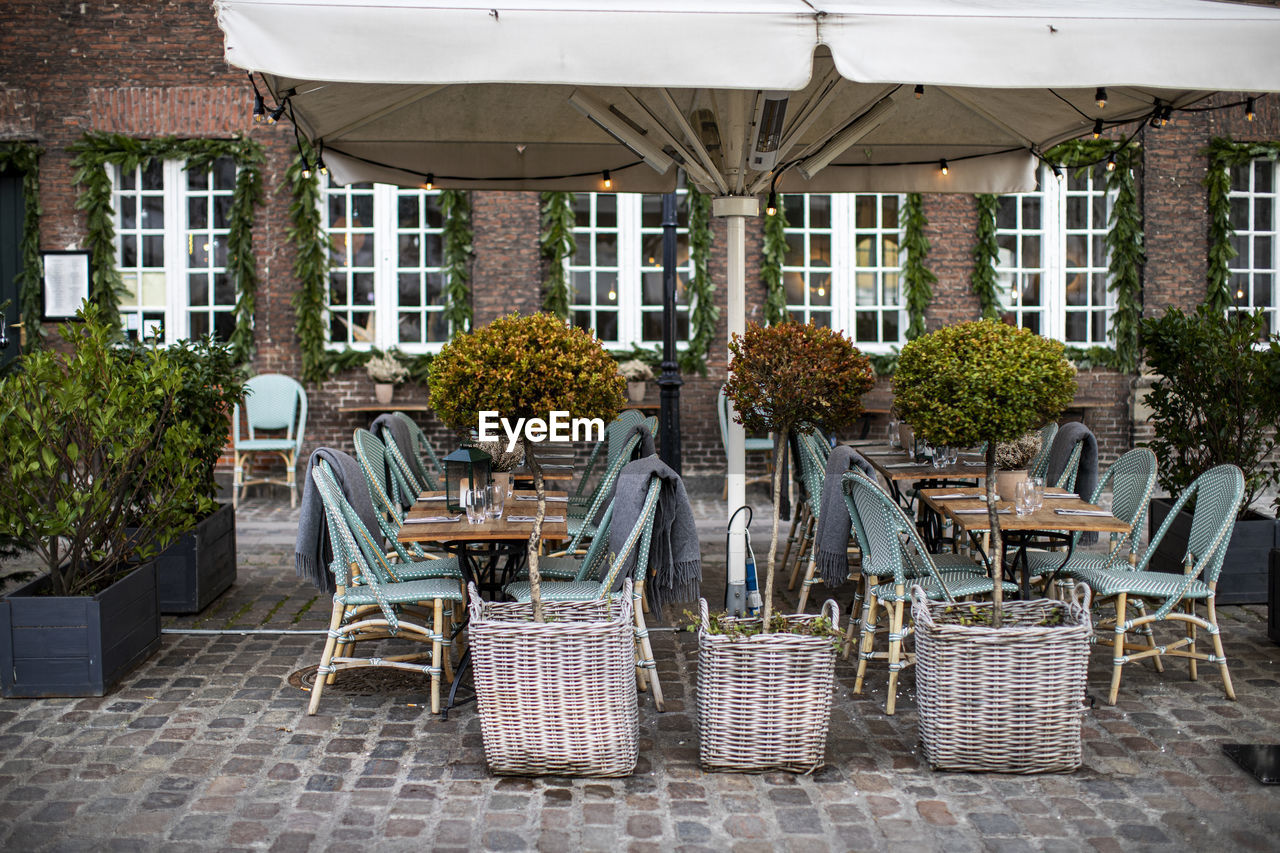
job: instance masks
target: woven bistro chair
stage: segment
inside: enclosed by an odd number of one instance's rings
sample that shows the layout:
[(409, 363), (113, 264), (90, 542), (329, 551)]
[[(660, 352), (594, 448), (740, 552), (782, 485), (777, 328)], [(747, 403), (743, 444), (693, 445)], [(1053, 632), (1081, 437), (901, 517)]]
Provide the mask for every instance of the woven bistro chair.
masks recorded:
[(395, 481), (395, 487), (401, 492), (401, 496), (409, 495), (415, 498), (425, 491), (435, 491), (438, 487), (433, 476), (424, 464), (420, 475), (410, 460), (409, 454), (417, 455), (414, 447), (401, 447), (396, 441), (392, 431), (384, 427), (379, 437), (386, 449), (388, 470)]
[(640, 435), (632, 433), (629, 439), (620, 442), (617, 450), (610, 452), (608, 463), (592, 493), (592, 500), (585, 508), (577, 507), (570, 501), (568, 507), (566, 521), (570, 542), (565, 551), (572, 553), (579, 549), (584, 542), (594, 538), (598, 533), (598, 525), (596, 519), (600, 517), (612, 496), (619, 475), (623, 467), (628, 463), (640, 442)]
[(643, 414), (637, 410), (624, 410), (606, 426), (604, 440), (597, 442), (590, 453), (574, 492), (569, 498), (570, 509), (585, 510), (594, 500), (599, 483), (592, 485), (592, 476), (603, 452), (605, 469), (609, 466), (617, 452), (621, 452), (622, 443), (614, 438), (626, 435), (634, 425), (644, 420)]
[[(665, 706), (642, 604), (654, 523), (662, 482), (658, 476), (652, 476), (649, 481), (639, 517), (617, 554), (610, 553), (608, 547), (609, 533), (605, 523), (612, 520), (612, 504), (608, 509), (599, 534), (583, 560), (582, 577), (572, 582), (541, 584), (542, 600), (560, 602), (587, 601), (620, 596), (622, 592), (614, 590), (622, 564), (633, 550), (637, 554), (632, 586), (633, 610), (636, 631), (637, 675), (641, 689), (645, 689), (646, 681), (651, 681), (655, 706), (660, 712)], [(508, 584), (503, 591), (516, 601), (525, 602), (532, 600), (531, 585), (526, 581)], [(592, 579), (589, 573), (594, 571), (602, 574), (598, 580)]]
[[(883, 605), (890, 615), (887, 658), (889, 675), (885, 714), (894, 715), (899, 671), (914, 662), (914, 654), (903, 651), (903, 641), (912, 635), (912, 626), (904, 620), (904, 606), (912, 601), (910, 586), (918, 586), (930, 600), (952, 600), (991, 595), (995, 583), (986, 576), (968, 572), (943, 572), (925, 547), (912, 521), (891, 497), (860, 471), (851, 471), (843, 476), (844, 498), (852, 518), (857, 517), (859, 539), (863, 544), (862, 566), (864, 574), (868, 575), (858, 666), (853, 692), (861, 693), (868, 661), (881, 656), (873, 651), (879, 607)], [(1015, 584), (1004, 582), (1003, 588), (1007, 594), (1015, 594), (1018, 588)], [(873, 583), (880, 577), (893, 577), (891, 582)]]
[(1041, 449), (1028, 467), (1029, 475), (1044, 477), (1046, 473), (1053, 441), (1060, 426), (1053, 420), (1041, 427), (1040, 432)]
[(416, 421), (403, 411), (394, 411), (392, 416), (406, 425), (408, 429), (416, 452), (428, 474), (438, 481), (444, 477), (444, 468), (428, 438)]
[[(1114, 599), (1114, 616), (1098, 623), (1112, 625), (1112, 637), (1099, 640), (1112, 646), (1113, 668), (1108, 704), (1116, 704), (1124, 664), (1145, 658), (1169, 655), (1188, 659), (1190, 680), (1197, 680), (1197, 662), (1217, 663), (1227, 698), (1236, 699), (1216, 617), (1215, 603), (1216, 585), (1232, 530), (1243, 497), (1244, 481), (1239, 467), (1219, 464), (1202, 474), (1180, 495), (1165, 520), (1150, 541), (1136, 568), (1130, 569), (1122, 557), (1109, 568), (1084, 569), (1075, 573), (1077, 579), (1093, 588), (1095, 599)], [(1183, 560), (1184, 574), (1149, 571), (1150, 560), (1182, 509), (1194, 497), (1195, 505)], [(1165, 621), (1183, 623), (1186, 636), (1169, 644), (1140, 646), (1126, 642), (1126, 634)], [(1129, 619), (1127, 605), (1131, 600), (1141, 599), (1154, 610)], [(1197, 628), (1205, 629), (1213, 642), (1213, 653), (1197, 651)], [(1207, 612), (1203, 618), (1196, 613), (1197, 602), (1204, 602)]]
[[(440, 674), (451, 677), (450, 636), (446, 627), (446, 604), (460, 609), (465, 598), (459, 581), (449, 578), (397, 580), (395, 569), (386, 559), (375, 535), (367, 529), (343, 496), (326, 462), (311, 472), (321, 497), (334, 555), (329, 569), (334, 573), (336, 585), (329, 629), (308, 708), (308, 715), (316, 714), (325, 684), (330, 683), (340, 670), (366, 667), (388, 667), (422, 673), (430, 677), (432, 713), (440, 712)], [(394, 638), (429, 644), (430, 652), (354, 657), (354, 647), (358, 644)], [(433, 616), (430, 627), (416, 613), (420, 607), (428, 607)], [(430, 664), (418, 663), (428, 657)]]
[[(290, 489), (290, 508), (296, 507), (297, 495), (296, 469), (304, 438), (308, 409), (308, 397), (301, 384), (291, 377), (281, 374), (261, 374), (248, 379), (244, 404), (248, 437), (241, 438), (241, 404), (234, 404), (232, 416), (233, 474), (232, 505), (237, 507), (243, 491), (249, 485), (267, 484), (284, 485)], [(285, 480), (262, 477), (246, 479), (245, 468), (252, 472), (253, 458), (259, 454), (278, 455), (284, 463)], [(258, 432), (266, 432), (274, 435), (259, 437)]]
[[(811, 436), (794, 430), (789, 441), (789, 446), (793, 451), (800, 487), (800, 494), (793, 511), (793, 526), (780, 564), (784, 572), (790, 563), (791, 567), (788, 584), (788, 591), (795, 588), (801, 568), (809, 557), (820, 509), (821, 491), (825, 464), (820, 461), (820, 451), (812, 447)], [(791, 555), (791, 540), (795, 537), (795, 554)], [(797, 609), (802, 613), (804, 608), (802, 603)]]

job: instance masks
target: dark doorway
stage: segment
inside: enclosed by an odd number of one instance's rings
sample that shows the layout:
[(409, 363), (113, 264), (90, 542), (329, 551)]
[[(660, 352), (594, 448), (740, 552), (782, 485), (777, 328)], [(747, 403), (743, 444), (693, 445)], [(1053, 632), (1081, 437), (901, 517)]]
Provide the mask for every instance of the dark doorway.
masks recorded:
[(18, 330), (13, 328), (13, 324), (19, 322), (19, 291), (17, 277), (21, 270), (21, 254), (20, 249), (24, 215), (24, 202), (22, 186), (22, 176), (17, 170), (0, 170), (0, 305), (5, 305), (3, 321), (6, 327), (7, 346), (0, 350), (0, 368), (9, 363), (20, 351)]

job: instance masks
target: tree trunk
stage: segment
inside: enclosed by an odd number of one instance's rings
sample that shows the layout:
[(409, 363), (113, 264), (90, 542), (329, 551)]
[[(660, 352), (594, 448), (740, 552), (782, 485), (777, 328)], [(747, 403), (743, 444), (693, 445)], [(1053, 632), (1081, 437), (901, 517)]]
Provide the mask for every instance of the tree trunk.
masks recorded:
[(788, 430), (776, 430), (774, 434), (773, 468), (772, 475), (773, 498), (771, 536), (771, 541), (767, 566), (766, 581), (762, 613), (763, 622), (762, 633), (769, 634), (769, 625), (773, 607), (773, 597), (775, 573), (775, 561), (777, 548), (780, 513), (780, 504), (783, 469), (782, 460), (787, 444)]
[(995, 496), (995, 452), (996, 442), (988, 440), (985, 459), (986, 470), (985, 487), (990, 530), (990, 559), (994, 584), (993, 589), (993, 627), (1000, 628), (1002, 624), (1003, 564), (1003, 547)]
[(545, 621), (540, 585), (539, 558), (541, 531), (545, 513), (545, 488), (541, 468), (536, 459), (533, 442), (522, 438), (526, 464), (533, 475), (537, 498), (537, 502), (534, 526), (527, 544), (530, 591), (533, 608), (534, 622), (541, 623)]

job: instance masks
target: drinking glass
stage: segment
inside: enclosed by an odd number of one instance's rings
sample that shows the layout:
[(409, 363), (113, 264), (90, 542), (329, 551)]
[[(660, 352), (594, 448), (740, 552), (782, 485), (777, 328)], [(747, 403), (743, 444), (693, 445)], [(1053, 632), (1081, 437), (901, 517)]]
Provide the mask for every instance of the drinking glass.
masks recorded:
[(1028, 481), (1033, 485), (1033, 494), (1034, 508), (1038, 510), (1043, 506), (1045, 489), (1045, 478), (1042, 476), (1029, 476)]
[(1029, 479), (1019, 480), (1015, 485), (1015, 507), (1017, 515), (1022, 516), (1031, 514), (1035, 509), (1035, 484)]
[(505, 489), (501, 484), (491, 483), (485, 489), (486, 510), (489, 518), (494, 519), (501, 518), (503, 513), (505, 497)]
[(959, 446), (948, 446), (947, 463), (948, 466), (954, 466), (958, 464), (959, 460)]
[(933, 449), (933, 467), (937, 469), (945, 468), (949, 463), (949, 456), (951, 449), (947, 446), (938, 446)]
[(891, 418), (888, 425), (889, 447), (896, 448), (900, 447), (899, 434), (899, 420), (896, 418)]
[(485, 489), (465, 489), (462, 494), (462, 500), (467, 516), (468, 522), (472, 524), (484, 523), (485, 517)]

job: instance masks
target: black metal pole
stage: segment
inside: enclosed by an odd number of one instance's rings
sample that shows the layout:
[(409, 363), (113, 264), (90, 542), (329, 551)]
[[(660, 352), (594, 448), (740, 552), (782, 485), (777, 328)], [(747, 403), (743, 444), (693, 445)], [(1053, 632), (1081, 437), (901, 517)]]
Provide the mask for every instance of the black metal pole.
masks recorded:
[(679, 407), (682, 379), (679, 374), (676, 352), (676, 265), (677, 193), (673, 191), (663, 196), (663, 350), (662, 373), (657, 381), (660, 387), (660, 413), (659, 418), (660, 458), (678, 474), (682, 472)]

